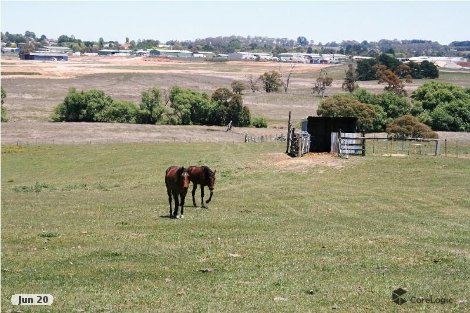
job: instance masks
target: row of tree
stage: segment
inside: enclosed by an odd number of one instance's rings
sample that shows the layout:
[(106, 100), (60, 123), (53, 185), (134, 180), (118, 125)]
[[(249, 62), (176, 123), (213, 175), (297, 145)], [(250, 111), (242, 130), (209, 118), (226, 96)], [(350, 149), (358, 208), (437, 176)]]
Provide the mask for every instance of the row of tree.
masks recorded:
[[(392, 92), (386, 92), (382, 94), (374, 94), (362, 89), (358, 89), (349, 94), (337, 94), (322, 101), (317, 111), (318, 116), (347, 117), (358, 117), (358, 128), (367, 132), (380, 132), (386, 130), (391, 123), (398, 119), (409, 121), (413, 119), (426, 125), (434, 130), (445, 131), (470, 131), (470, 90), (447, 83), (435, 82), (427, 82), (412, 93), (411, 98), (404, 97)], [(403, 116), (408, 116), (404, 120)]]
[(158, 123), (163, 124), (186, 125), (192, 124), (205, 125), (228, 125), (231, 121), (233, 126), (249, 126), (251, 122), (250, 110), (243, 103), (242, 97), (226, 88), (220, 88), (214, 91), (211, 97), (205, 93), (178, 87), (173, 87), (169, 92), (163, 91), (155, 87), (144, 91), (139, 104), (127, 101), (113, 99), (100, 90), (78, 91), (72, 87), (62, 102), (56, 106), (51, 117), (52, 121), (85, 122), (114, 122), (125, 123), (154, 124)]
[[(466, 42), (454, 42), (449, 45), (442, 45), (437, 42), (425, 40), (389, 40), (383, 39), (376, 42), (346, 40), (339, 43), (333, 42), (324, 43), (311, 41), (304, 36), (298, 36), (297, 39), (264, 37), (260, 36), (219, 36), (201, 39), (182, 41), (171, 40), (164, 43), (175, 49), (187, 49), (193, 51), (212, 51), (218, 53), (231, 53), (237, 51), (271, 52), (275, 55), (285, 52), (330, 53), (339, 53), (348, 55), (367, 56), (375, 57), (382, 53), (389, 53), (401, 57), (407, 57), (423, 55), (434, 56), (462, 56), (470, 58), (470, 45)], [(1, 33), (1, 40), (8, 45), (15, 44), (25, 47), (49, 45), (46, 35), (36, 36), (35, 32), (27, 31), (23, 34), (12, 34), (8, 32)], [(105, 42), (102, 37), (95, 41), (87, 41), (76, 38), (72, 35), (62, 35), (57, 38), (57, 43), (62, 46), (67, 46), (75, 51), (86, 52), (94, 52), (105, 47)], [(124, 47), (130, 49), (152, 49), (163, 42), (153, 39), (141, 39), (133, 40), (126, 37), (124, 46), (114, 41), (106, 42), (106, 47), (117, 49)]]
[(426, 60), (420, 63), (410, 62), (405, 64), (392, 55), (383, 53), (377, 57), (372, 59), (359, 60), (357, 64), (356, 72), (358, 81), (378, 80), (377, 67), (384, 66), (393, 72), (401, 78), (409, 77), (414, 79), (431, 78), (431, 79), (439, 77), (439, 70), (435, 64)]

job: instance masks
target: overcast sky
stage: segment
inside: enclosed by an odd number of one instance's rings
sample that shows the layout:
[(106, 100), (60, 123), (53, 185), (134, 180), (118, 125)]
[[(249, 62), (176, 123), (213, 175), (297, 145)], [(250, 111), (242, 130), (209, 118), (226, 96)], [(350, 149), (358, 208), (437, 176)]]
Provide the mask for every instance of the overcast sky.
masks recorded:
[(124, 42), (127, 36), (130, 40), (153, 39), (163, 42), (170, 40), (193, 40), (199, 38), (236, 35), (245, 36), (260, 36), (295, 39), (301, 35), (317, 43), (347, 40), (368, 41), (377, 41), (381, 39), (422, 39), (436, 41), (442, 44), (448, 44), (453, 41), (470, 40), (470, 1), (448, 2), (438, 1), (295, 1), (126, 1), (7, 1), (1, 0), (1, 32), (23, 33), (28, 30), (35, 33), (38, 37), (44, 34), (49, 38), (57, 38), (63, 34), (85, 40), (97, 40), (102, 36), (106, 42), (110, 40)]

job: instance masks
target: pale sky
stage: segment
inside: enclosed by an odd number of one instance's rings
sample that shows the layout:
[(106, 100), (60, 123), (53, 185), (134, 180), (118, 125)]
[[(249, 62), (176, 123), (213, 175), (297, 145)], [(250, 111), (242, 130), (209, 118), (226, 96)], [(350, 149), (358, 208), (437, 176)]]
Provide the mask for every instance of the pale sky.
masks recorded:
[(110, 40), (124, 42), (127, 36), (130, 40), (147, 39), (155, 39), (163, 43), (169, 40), (193, 40), (198, 38), (237, 35), (297, 39), (300, 35), (317, 43), (347, 40), (368, 41), (377, 41), (381, 39), (420, 39), (436, 41), (442, 44), (448, 44), (453, 41), (470, 40), (470, 1), (327, 1), (144, 1), (5, 1), (1, 0), (1, 32), (22, 33), (32, 30), (38, 37), (44, 34), (49, 38), (57, 38), (61, 35), (74, 36), (79, 39), (96, 41), (102, 36), (106, 42)]

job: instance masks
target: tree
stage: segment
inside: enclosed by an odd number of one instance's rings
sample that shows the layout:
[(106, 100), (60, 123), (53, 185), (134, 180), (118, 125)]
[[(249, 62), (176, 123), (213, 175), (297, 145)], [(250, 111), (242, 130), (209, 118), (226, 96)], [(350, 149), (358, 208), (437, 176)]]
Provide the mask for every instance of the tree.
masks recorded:
[(6, 107), (5, 109), (3, 105), (5, 102), (5, 100), (7, 96), (7, 94), (2, 85), (1, 87), (1, 122), (7, 122), (8, 120)]
[(424, 78), (432, 78), (430, 79), (438, 78), (439, 76), (439, 71), (436, 65), (433, 63), (426, 60), (425, 60), (421, 62), (420, 67), (422, 74)]
[(260, 77), (255, 78), (253, 75), (250, 75), (248, 78), (248, 84), (250, 89), (253, 93), (260, 90), (258, 84), (260, 80)]
[(357, 78), (354, 68), (352, 64), (350, 64), (348, 65), (348, 69), (346, 72), (346, 76), (344, 81), (342, 85), (342, 89), (346, 91), (346, 90), (350, 92), (351, 93), (359, 87), (357, 83), (356, 84)]
[(304, 47), (308, 45), (309, 43), (309, 42), (307, 38), (303, 36), (299, 36), (297, 39), (297, 45)]
[(7, 96), (7, 94), (2, 85), (1, 88), (1, 104), (2, 106), (5, 102), (5, 100)]
[(237, 94), (240, 94), (241, 96), (242, 92), (246, 89), (246, 87), (243, 81), (237, 80), (236, 80), (231, 83), (232, 91)]
[(280, 72), (273, 70), (274, 71), (266, 72), (260, 76), (260, 80), (261, 80), (264, 86), (264, 90), (268, 93), (273, 92), (278, 92), (281, 86), (283, 85)]
[(433, 132), (430, 127), (422, 123), (415, 117), (411, 115), (406, 115), (399, 117), (389, 124), (388, 124), (386, 128), (386, 132), (396, 139), (417, 138), (436, 138), (438, 137), (437, 133)]
[(377, 64), (377, 59), (365, 59), (357, 62), (356, 75), (357, 73), (357, 80), (362, 81), (374, 80), (377, 79), (376, 72), (373, 67)]
[(129, 101), (119, 100), (114, 100), (114, 101), (97, 113), (94, 119), (98, 122), (103, 122), (126, 123), (136, 123), (138, 114), (137, 115), (138, 109), (134, 103)]
[(210, 124), (210, 118), (213, 105), (209, 96), (205, 93), (198, 92), (188, 89), (177, 87), (173, 87), (170, 91), (169, 97), (171, 102), (170, 107), (171, 107), (176, 118), (175, 120), (177, 124), (187, 125), (192, 124), (206, 125)]
[(91, 90), (78, 92), (75, 88), (71, 88), (68, 93), (63, 102), (56, 106), (51, 117), (52, 121), (81, 122), (128, 122), (133, 123), (136, 119), (137, 108), (134, 103), (126, 101), (115, 101), (101, 90)]
[(167, 113), (167, 109), (163, 103), (162, 94), (158, 87), (154, 87), (142, 92), (140, 105), (136, 122), (142, 124), (155, 124), (162, 119), (163, 115)]
[(411, 71), (412, 73), (412, 71), (410, 66), (406, 64), (400, 64), (395, 68), (394, 73), (401, 79), (405, 79), (405, 81), (410, 82), (412, 81)]
[(413, 113), (418, 116), (421, 121), (429, 125), (435, 130), (454, 131), (470, 131), (470, 94), (464, 88), (447, 83), (435, 82), (427, 82), (414, 91), (411, 97), (413, 101)]
[[(376, 75), (378, 78), (378, 84), (385, 83), (389, 84), (383, 90), (394, 92), (398, 95), (406, 95), (406, 91), (404, 89), (404, 84), (402, 80), (391, 70), (384, 65), (378, 64), (373, 67), (376, 71)], [(407, 78), (407, 82), (411, 82), (409, 78)]]
[(321, 95), (322, 99), (324, 97), (324, 93), (327, 87), (331, 86), (333, 79), (334, 78), (328, 77), (328, 73), (323, 69), (320, 70), (319, 76), (314, 84), (313, 91), (313, 93), (317, 93), (317, 95)]
[(281, 71), (281, 67), (279, 67), (279, 72), (281, 73), (281, 77), (285, 77), (285, 81), (282, 81), (282, 84), (284, 88), (285, 93), (287, 93), (290, 81), (291, 76), (294, 68), (295, 68), (296, 64), (295, 63), (291, 63), (289, 73), (288, 71), (287, 76), (284, 76)]
[(396, 58), (395, 57), (385, 53), (381, 53), (377, 59), (378, 63), (379, 63), (386, 66), (389, 69), (393, 71), (402, 63)]
[(242, 97), (238, 94), (233, 93), (226, 88), (218, 88), (212, 95), (211, 99), (216, 103), (213, 108), (212, 113), (212, 123), (219, 125), (227, 125), (231, 121), (233, 125), (241, 127), (250, 125), (251, 119), (250, 112), (247, 106), (243, 106), (243, 102)]
[(267, 128), (267, 123), (266, 118), (262, 117), (254, 117), (252, 123), (250, 124), (256, 128)]
[(337, 94), (322, 101), (317, 111), (317, 116), (334, 117), (357, 117), (358, 121), (357, 125), (360, 130), (367, 131), (374, 130), (374, 126), (377, 116), (372, 106), (367, 104), (362, 103), (352, 97), (353, 96), (342, 94)]

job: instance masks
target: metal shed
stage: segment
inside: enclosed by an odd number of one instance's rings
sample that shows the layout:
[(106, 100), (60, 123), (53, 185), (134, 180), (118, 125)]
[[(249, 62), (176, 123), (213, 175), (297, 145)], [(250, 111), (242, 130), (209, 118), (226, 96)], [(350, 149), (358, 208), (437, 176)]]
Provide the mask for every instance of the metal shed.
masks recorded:
[(68, 56), (67, 54), (57, 53), (28, 53), (26, 54), (22, 54), (20, 55), (20, 59), (25, 60), (31, 60), (50, 61), (68, 61)]
[(302, 131), (307, 131), (310, 135), (310, 152), (331, 152), (331, 132), (340, 132), (352, 133), (356, 132), (357, 117), (315, 117), (309, 116), (301, 122)]

